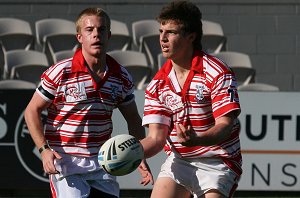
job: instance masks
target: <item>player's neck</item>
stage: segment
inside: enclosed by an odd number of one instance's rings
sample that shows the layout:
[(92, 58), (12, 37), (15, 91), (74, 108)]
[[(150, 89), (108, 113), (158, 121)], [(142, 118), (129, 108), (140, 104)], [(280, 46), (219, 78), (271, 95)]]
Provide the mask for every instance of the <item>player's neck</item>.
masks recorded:
[(100, 82), (101, 80), (104, 76), (106, 68), (106, 61), (105, 57), (101, 59), (91, 59), (93, 60), (88, 63), (87, 61), (87, 66), (88, 70), (96, 82)]
[(183, 72), (183, 73), (187, 70), (189, 71), (191, 67), (193, 55), (193, 51), (192, 49), (190, 50), (186, 50), (182, 53), (177, 54), (177, 56), (173, 56), (175, 57), (172, 59), (173, 68), (177, 71), (175, 72)]
[(89, 69), (91, 71), (94, 73), (98, 74), (104, 72), (106, 68), (105, 69), (106, 65), (106, 57), (104, 56), (105, 57), (95, 58), (97, 57), (92, 57), (88, 59), (86, 59), (86, 62)]

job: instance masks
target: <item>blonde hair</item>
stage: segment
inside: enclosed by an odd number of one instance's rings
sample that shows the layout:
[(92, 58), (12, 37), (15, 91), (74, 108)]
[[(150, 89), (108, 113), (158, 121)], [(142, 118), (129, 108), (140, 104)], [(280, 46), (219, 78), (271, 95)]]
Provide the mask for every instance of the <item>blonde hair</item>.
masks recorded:
[(111, 25), (111, 21), (109, 16), (108, 15), (103, 9), (99, 8), (86, 8), (79, 14), (75, 23), (76, 27), (77, 34), (78, 33), (80, 33), (81, 27), (81, 22), (83, 18), (83, 17), (88, 16), (97, 16), (104, 17), (105, 19), (106, 25), (108, 30), (110, 30)]

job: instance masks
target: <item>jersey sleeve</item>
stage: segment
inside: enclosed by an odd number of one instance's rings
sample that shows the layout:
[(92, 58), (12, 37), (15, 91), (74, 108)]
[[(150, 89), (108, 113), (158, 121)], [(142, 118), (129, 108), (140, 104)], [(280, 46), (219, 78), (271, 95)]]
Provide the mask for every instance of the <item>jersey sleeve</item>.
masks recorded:
[(129, 73), (125, 68), (121, 66), (121, 77), (123, 82), (122, 95), (123, 100), (122, 101), (119, 105), (126, 105), (134, 101), (135, 100), (134, 93), (134, 86), (132, 77)]
[(236, 82), (234, 73), (232, 71), (228, 70), (229, 71), (219, 74), (215, 79), (212, 88), (211, 96), (213, 113), (214, 117), (217, 118), (222, 116), (230, 112), (235, 111), (237, 117), (240, 113), (240, 109), (239, 98), (237, 90), (237, 84)]
[(147, 126), (152, 123), (156, 123), (163, 124), (169, 126), (171, 125), (171, 121), (172, 113), (170, 109), (164, 104), (162, 96), (158, 93), (160, 93), (158, 87), (159, 80), (152, 80), (148, 86), (145, 92), (144, 114), (143, 117), (142, 124), (143, 126)]
[(44, 99), (49, 102), (52, 102), (54, 99), (57, 91), (59, 76), (60, 76), (62, 72), (60, 67), (56, 66), (57, 67), (51, 66), (43, 73), (41, 77), (41, 81), (40, 85), (36, 90), (39, 95)]

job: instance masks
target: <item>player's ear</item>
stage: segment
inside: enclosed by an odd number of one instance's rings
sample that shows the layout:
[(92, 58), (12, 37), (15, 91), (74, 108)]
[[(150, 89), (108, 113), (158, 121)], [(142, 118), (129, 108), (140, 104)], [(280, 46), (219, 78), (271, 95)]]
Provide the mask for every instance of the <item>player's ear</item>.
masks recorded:
[(82, 44), (82, 35), (78, 33), (77, 32), (76, 37), (78, 41), (78, 42)]
[(194, 31), (193, 33), (189, 33), (188, 38), (191, 42), (195, 42), (194, 41), (196, 38), (196, 34)]

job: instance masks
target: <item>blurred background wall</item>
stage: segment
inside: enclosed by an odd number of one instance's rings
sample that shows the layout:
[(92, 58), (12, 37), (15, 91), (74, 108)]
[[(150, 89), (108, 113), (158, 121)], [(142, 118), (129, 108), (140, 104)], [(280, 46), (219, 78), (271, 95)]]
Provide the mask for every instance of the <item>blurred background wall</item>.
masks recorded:
[[(300, 85), (300, 0), (198, 0), (194, 2), (199, 6), (203, 14), (203, 19), (214, 21), (222, 25), (224, 32), (228, 39), (227, 44), (227, 50), (233, 51), (237, 51), (249, 54), (253, 65), (257, 72), (256, 77), (256, 81), (275, 85), (279, 87), (281, 91), (300, 91)], [(79, 12), (83, 9), (90, 6), (99, 6), (107, 10), (113, 20), (114, 19), (126, 22), (131, 31), (131, 22), (142, 19), (153, 19), (159, 12), (162, 6), (168, 2), (167, 0), (50, 0), (0, 0), (0, 17), (14, 17), (24, 19), (30, 21), (34, 29), (34, 21), (44, 18), (64, 18), (74, 20)]]

